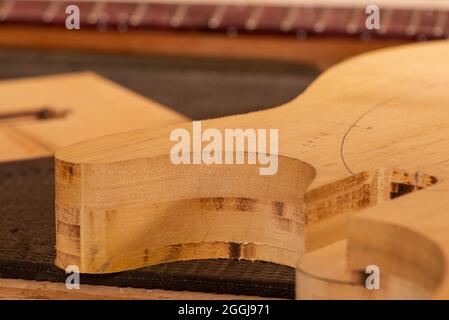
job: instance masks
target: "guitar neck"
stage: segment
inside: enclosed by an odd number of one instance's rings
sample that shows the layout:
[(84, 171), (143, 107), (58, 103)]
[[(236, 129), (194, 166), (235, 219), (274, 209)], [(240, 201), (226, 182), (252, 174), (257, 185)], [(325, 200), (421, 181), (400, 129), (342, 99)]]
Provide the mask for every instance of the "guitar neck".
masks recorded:
[(351, 36), (427, 39), (446, 38), (449, 34), (449, 8), (445, 5), (437, 5), (430, 5), (430, 0), (427, 5), (405, 6), (400, 0), (395, 6), (395, 1), (390, 1), (388, 5), (380, 5), (381, 26), (379, 30), (368, 30), (365, 25), (367, 16), (365, 12), (366, 6), (361, 3), (349, 5), (349, 1), (344, 0), (324, 1), (302, 1), (300, 5), (293, 1), (272, 2), (262, 1), (257, 2), (249, 1), (242, 5), (235, 1), (199, 1), (192, 3), (181, 1), (77, 1), (73, 2), (61, 1), (44, 1), (0, 0), (0, 24), (23, 24), (57, 26), (64, 27), (66, 18), (65, 7), (70, 4), (77, 4), (80, 9), (81, 28), (96, 28), (100, 30), (116, 30), (124, 32), (130, 30), (148, 30), (157, 29), (187, 31), (223, 32), (233, 35), (239, 33), (268, 33), (290, 35), (301, 37), (312, 35)]

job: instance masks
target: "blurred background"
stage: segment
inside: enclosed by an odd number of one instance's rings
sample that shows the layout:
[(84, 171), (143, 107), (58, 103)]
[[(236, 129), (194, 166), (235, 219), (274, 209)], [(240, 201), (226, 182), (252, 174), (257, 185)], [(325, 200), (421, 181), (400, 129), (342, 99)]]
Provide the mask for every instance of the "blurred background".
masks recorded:
[[(170, 0), (68, 1), (60, 0), (44, 1), (0, 0), (0, 78), (4, 79), (89, 70), (96, 72), (194, 119), (202, 119), (263, 109), (279, 105), (297, 96), (321, 71), (346, 58), (367, 51), (411, 42), (444, 39), (449, 35), (449, 0), (381, 0), (375, 1), (353, 0)], [(375, 4), (378, 8), (379, 28), (367, 29), (367, 18), (372, 23), (377, 12), (367, 10), (367, 6)], [(67, 8), (73, 4), (79, 10), (79, 22), (75, 11)]]

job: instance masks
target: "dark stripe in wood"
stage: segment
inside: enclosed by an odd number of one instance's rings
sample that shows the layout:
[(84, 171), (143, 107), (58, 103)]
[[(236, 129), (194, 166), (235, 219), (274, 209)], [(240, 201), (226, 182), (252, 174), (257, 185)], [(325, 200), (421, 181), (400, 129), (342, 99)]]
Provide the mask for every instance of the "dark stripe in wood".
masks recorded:
[(56, 226), (56, 232), (60, 234), (71, 238), (78, 239), (80, 238), (80, 226), (78, 225), (68, 224), (58, 220)]
[(238, 243), (233, 242), (229, 243), (229, 258), (232, 259), (239, 259), (241, 255), (241, 245)]

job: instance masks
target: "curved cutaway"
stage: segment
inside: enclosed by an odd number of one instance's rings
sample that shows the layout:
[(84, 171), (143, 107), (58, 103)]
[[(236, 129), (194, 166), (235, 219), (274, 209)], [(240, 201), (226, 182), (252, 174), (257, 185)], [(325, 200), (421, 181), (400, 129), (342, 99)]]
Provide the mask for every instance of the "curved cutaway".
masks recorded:
[(304, 222), (303, 201), (305, 191), (315, 175), (313, 167), (299, 160), (279, 156), (279, 172), (273, 176), (260, 176), (257, 166), (249, 165), (206, 165), (174, 166), (165, 156), (152, 159), (137, 159), (109, 164), (75, 165), (56, 160), (56, 173), (57, 265), (64, 268), (70, 265), (77, 265), (83, 273), (105, 273), (125, 270), (154, 264), (184, 260), (223, 258), (269, 261), (293, 267), (303, 251)]

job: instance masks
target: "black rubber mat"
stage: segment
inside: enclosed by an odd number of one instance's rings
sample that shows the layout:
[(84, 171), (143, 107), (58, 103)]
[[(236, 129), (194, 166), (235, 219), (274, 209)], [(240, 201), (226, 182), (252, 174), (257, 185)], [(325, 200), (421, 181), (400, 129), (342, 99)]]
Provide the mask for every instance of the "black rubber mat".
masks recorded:
[(263, 61), (169, 57), (140, 56), (82, 53), (53, 52), (30, 50), (10, 50), (0, 49), (0, 79), (90, 70), (104, 76), (193, 119), (202, 119), (249, 112), (277, 106), (286, 103), (298, 95), (318, 74), (318, 70), (304, 65), (272, 61)]
[[(11, 278), (65, 282), (67, 276), (64, 271), (54, 266), (55, 249), (54, 188), (54, 158), (42, 158), (38, 159), (4, 163), (0, 165), (0, 278)], [(186, 261), (163, 264), (125, 272), (103, 275), (81, 275), (81, 284), (93, 284), (154, 289), (181, 290), (287, 298), (294, 298), (295, 274), (294, 268), (260, 261), (252, 262), (248, 261), (219, 259), (220, 260), (204, 260)]]

